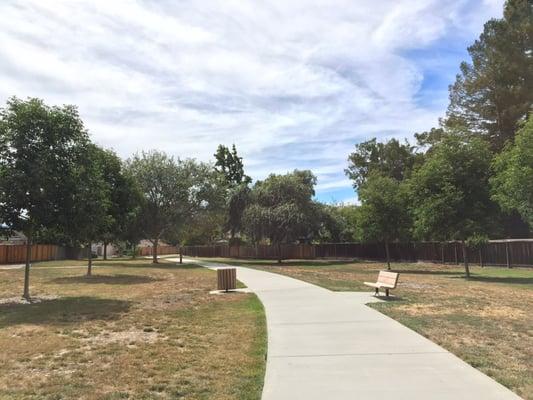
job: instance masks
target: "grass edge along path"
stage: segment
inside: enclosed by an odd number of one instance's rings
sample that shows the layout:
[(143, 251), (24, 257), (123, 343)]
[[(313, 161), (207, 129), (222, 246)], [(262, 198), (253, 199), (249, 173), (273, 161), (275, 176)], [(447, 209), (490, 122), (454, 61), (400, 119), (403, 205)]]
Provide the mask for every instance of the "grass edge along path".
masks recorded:
[[(262, 304), (254, 294), (209, 295), (209, 291), (216, 287), (216, 272), (194, 265), (178, 264), (165, 261), (153, 266), (149, 260), (97, 260), (93, 278), (85, 278), (84, 261), (70, 261), (39, 263), (33, 266), (31, 283), (34, 296), (43, 299), (39, 304), (0, 303), (0, 398), (12, 400), (19, 399), (171, 399), (175, 398), (259, 400), (261, 396), (266, 362), (266, 320)], [(23, 270), (0, 270), (0, 299), (17, 298), (20, 294)]]
[[(400, 281), (397, 289), (393, 291), (394, 297), (389, 301), (368, 305), (433, 341), (526, 399), (533, 400), (533, 314), (529, 311), (533, 303), (533, 269), (471, 266), (472, 276), (468, 281), (464, 277), (464, 270), (461, 265), (445, 265), (426, 263), (394, 263), (391, 270), (400, 272)], [(363, 285), (363, 281), (375, 281), (379, 270), (386, 269), (385, 264), (376, 262), (321, 260), (288, 260), (280, 265), (272, 260), (216, 259), (205, 259), (258, 269), (293, 277), (335, 291), (372, 291), (372, 289)]]

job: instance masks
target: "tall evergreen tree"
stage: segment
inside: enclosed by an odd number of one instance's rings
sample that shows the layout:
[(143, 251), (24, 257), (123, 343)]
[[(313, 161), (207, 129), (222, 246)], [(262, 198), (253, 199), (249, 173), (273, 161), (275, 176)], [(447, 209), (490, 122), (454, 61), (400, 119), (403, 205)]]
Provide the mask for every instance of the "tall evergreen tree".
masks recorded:
[(504, 145), (506, 141), (513, 138), (520, 121), (525, 120), (533, 105), (533, 0), (508, 0), (505, 5), (503, 19), (491, 19), (485, 24), (483, 32), (473, 45), (467, 48), (472, 62), (463, 62), (454, 84), (450, 86), (450, 103), (445, 124), (448, 129), (465, 130), (486, 136), (495, 151), (499, 151)]

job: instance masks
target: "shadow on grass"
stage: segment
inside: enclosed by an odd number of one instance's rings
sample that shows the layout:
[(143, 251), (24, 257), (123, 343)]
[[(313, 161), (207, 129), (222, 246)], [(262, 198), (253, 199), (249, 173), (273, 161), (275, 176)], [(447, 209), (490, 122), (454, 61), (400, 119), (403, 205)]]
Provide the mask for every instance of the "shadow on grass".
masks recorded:
[[(355, 260), (341, 260), (343, 261), (335, 260), (318, 260), (314, 261), (304, 260), (285, 260), (279, 263), (275, 260), (254, 260), (216, 259), (215, 262), (226, 263), (230, 265), (243, 266), (257, 266), (280, 267), (290, 267), (294, 266), (299, 267), (311, 267), (334, 266), (338, 266), (350, 264), (359, 263), (359, 261)], [(209, 261), (209, 258), (204, 260)]]
[(107, 267), (130, 268), (157, 269), (171, 269), (175, 270), (184, 269), (190, 270), (191, 269), (200, 269), (204, 268), (200, 265), (194, 264), (182, 264), (170, 262), (161, 262), (155, 264), (151, 262), (139, 262), (135, 263), (131, 261), (130, 262), (120, 261), (104, 261), (98, 262), (95, 265), (99, 267)]
[[(382, 300), (386, 302), (404, 302), (405, 300), (405, 299), (399, 296), (395, 295), (391, 295), (388, 297), (385, 295), (379, 294), (381, 295), (375, 297), (379, 299), (380, 300)], [(376, 304), (380, 304), (378, 303), (373, 303)]]
[[(526, 285), (533, 284), (533, 277), (529, 278), (525, 277), (499, 277), (481, 276), (471, 275), (468, 281), (486, 282), (491, 283), (517, 284)], [(466, 279), (464, 276), (462, 277), (455, 277), (460, 278)]]
[(86, 276), (88, 275), (63, 277), (56, 278), (50, 281), (51, 282), (59, 284), (78, 284), (82, 283), (91, 284), (109, 284), (116, 285), (139, 284), (149, 283), (162, 280), (153, 277), (137, 275), (117, 274), (119, 275), (98, 275)]
[(69, 297), (50, 300), (45, 300), (39, 303), (25, 304), (0, 304), (0, 328), (21, 324), (36, 324), (59, 325), (98, 320), (114, 320), (119, 318), (123, 314), (128, 312), (132, 303), (128, 301), (90, 297)]
[(456, 271), (448, 271), (428, 270), (406, 269), (398, 269), (392, 268), (391, 272), (397, 272), (401, 274), (427, 275), (447, 275), (449, 276), (454, 275), (459, 278), (461, 274), (464, 274), (464, 272), (455, 270)]

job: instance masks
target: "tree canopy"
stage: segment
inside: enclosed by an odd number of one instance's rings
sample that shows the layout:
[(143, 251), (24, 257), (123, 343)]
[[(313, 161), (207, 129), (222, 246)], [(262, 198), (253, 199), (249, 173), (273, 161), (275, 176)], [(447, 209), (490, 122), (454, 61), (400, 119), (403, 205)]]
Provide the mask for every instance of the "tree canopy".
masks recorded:
[[(31, 242), (46, 231), (58, 234), (62, 229), (62, 225), (72, 210), (70, 206), (74, 193), (78, 193), (79, 182), (76, 178), (81, 160), (89, 141), (87, 133), (75, 107), (71, 106), (53, 107), (48, 106), (41, 100), (33, 98), (23, 100), (13, 97), (0, 112), (0, 218), (9, 229), (22, 231), (28, 237), (28, 252), (31, 252)], [(27, 254), (24, 297), (29, 298), (29, 273), (31, 254)]]
[(504, 210), (509, 211), (515, 210), (519, 212), (523, 219), (528, 222), (529, 226), (533, 228), (533, 113), (517, 133), (514, 143), (509, 142), (501, 153), (495, 158), (493, 166), (495, 174), (491, 179), (492, 197)]
[(513, 138), (520, 122), (526, 119), (533, 103), (533, 0), (508, 0), (505, 5), (503, 19), (490, 19), (485, 25), (483, 32), (475, 43), (467, 49), (472, 62), (463, 62), (454, 84), (450, 86), (450, 102), (445, 123), (448, 128), (465, 127), (468, 131), (480, 134), (489, 140), (494, 150), (502, 149), (506, 141)]
[(414, 152), (415, 148), (407, 142), (402, 143), (395, 139), (392, 139), (384, 143), (378, 142), (375, 138), (355, 145), (355, 151), (350, 154), (348, 160), (349, 165), (345, 172), (348, 177), (353, 181), (353, 185), (356, 190), (363, 185), (370, 174), (378, 174), (392, 178), (400, 181), (408, 177), (417, 162), (422, 157)]

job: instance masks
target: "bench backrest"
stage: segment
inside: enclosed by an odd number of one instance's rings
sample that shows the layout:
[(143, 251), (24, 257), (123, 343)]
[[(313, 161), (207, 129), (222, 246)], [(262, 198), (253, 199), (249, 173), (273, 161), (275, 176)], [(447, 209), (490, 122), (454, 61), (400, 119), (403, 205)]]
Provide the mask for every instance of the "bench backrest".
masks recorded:
[(399, 273), (387, 271), (380, 271), (378, 277), (378, 283), (379, 283), (392, 286), (394, 289), (396, 286), (398, 281), (399, 275)]

